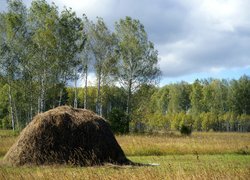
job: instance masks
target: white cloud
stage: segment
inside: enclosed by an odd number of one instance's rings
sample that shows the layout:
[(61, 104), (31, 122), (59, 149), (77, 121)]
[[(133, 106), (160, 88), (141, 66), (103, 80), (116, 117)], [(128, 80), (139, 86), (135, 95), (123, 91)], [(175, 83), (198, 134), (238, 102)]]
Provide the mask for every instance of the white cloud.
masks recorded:
[(55, 4), (60, 4), (60, 6), (72, 7), (71, 8), (79, 14), (77, 15), (81, 15), (84, 13), (93, 18), (94, 18), (97, 16), (105, 16), (111, 13), (107, 10), (110, 9), (111, 9), (115, 3), (114, 2), (116, 1), (110, 0), (72, 0), (73, 1), (65, 0), (54, 0)]
[[(124, 1), (118, 0), (53, 0), (61, 9), (63, 6), (72, 7), (80, 17), (84, 12), (92, 21), (97, 16), (103, 17), (106, 23), (112, 28), (114, 22), (127, 16), (138, 19), (144, 24), (150, 39), (155, 45), (159, 52), (160, 61), (159, 63), (164, 76), (169, 77), (178, 77), (194, 73), (203, 72), (218, 72), (222, 70), (247, 67), (250, 66), (250, 10), (250, 4), (249, 0), (153, 0), (128, 0)], [(24, 0), (28, 4), (32, 0)]]
[(245, 67), (250, 65), (250, 50), (250, 44), (246, 41), (250, 41), (250, 21), (249, 4), (247, 1), (233, 0), (209, 0), (197, 1), (193, 0), (182, 4), (189, 9), (185, 16), (183, 16), (184, 20), (182, 22), (186, 28), (183, 31), (184, 36), (180, 36), (172, 42), (170, 41), (165, 41), (165, 43), (158, 46), (161, 57), (160, 67), (162, 67), (163, 74), (168, 77), (175, 77), (200, 72), (208, 72), (212, 73), (216, 72), (220, 72), (225, 69), (229, 69), (237, 67)]

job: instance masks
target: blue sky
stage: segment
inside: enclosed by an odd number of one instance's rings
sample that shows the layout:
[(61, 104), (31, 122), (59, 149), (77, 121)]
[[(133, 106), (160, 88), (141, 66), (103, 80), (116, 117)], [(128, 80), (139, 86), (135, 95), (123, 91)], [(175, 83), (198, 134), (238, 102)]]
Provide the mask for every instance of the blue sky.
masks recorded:
[[(215, 78), (236, 79), (245, 74), (250, 76), (250, 0), (135, 0), (58, 0), (54, 0), (55, 4), (61, 9), (65, 6), (70, 7), (80, 16), (85, 13), (93, 22), (97, 16), (101, 16), (112, 30), (114, 22), (126, 16), (130, 16), (141, 21), (144, 25), (150, 40), (155, 44), (155, 48), (159, 51), (159, 66), (162, 72), (162, 76), (160, 85), (182, 81), (192, 82), (197, 78), (201, 79), (210, 77)], [(6, 9), (6, 0), (0, 0), (0, 10)], [(29, 7), (31, 0), (22, 1)], [(50, 4), (52, 0), (47, 0)]]
[(206, 72), (194, 73), (177, 77), (166, 77), (160, 81), (160, 86), (163, 86), (167, 84), (175, 83), (183, 81), (190, 83), (194, 82), (197, 79), (205, 79), (207, 78), (224, 79), (230, 80), (235, 79), (239, 79), (242, 75), (246, 75), (250, 76), (250, 67), (247, 67), (243, 68), (239, 68), (229, 69), (223, 70), (219, 72)]

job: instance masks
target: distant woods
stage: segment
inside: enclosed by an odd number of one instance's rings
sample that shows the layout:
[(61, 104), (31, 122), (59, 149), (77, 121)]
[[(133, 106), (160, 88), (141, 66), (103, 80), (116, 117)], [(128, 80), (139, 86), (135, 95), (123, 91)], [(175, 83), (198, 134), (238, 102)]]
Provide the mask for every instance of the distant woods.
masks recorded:
[(250, 131), (250, 77), (245, 75), (238, 80), (223, 80), (211, 79), (197, 80), (191, 84), (183, 82), (167, 85), (161, 88), (150, 88), (150, 91), (146, 90), (148, 86), (140, 89), (137, 93), (145, 91), (151, 92), (146, 99), (140, 101), (137, 112), (143, 116), (139, 118), (137, 122), (140, 123), (140, 118), (148, 125), (144, 128), (152, 132), (154, 129), (180, 130), (183, 125), (190, 127), (194, 130), (201, 131), (234, 131), (243, 132)]
[[(0, 14), (0, 128), (22, 129), (32, 120), (34, 115), (52, 108), (66, 104), (70, 106), (90, 109), (109, 120), (114, 131), (124, 133), (131, 131), (137, 132), (167, 130), (180, 130), (182, 125), (190, 126), (193, 130), (206, 131), (210, 130), (219, 131), (250, 131), (250, 80), (249, 76), (243, 76), (238, 80), (216, 80), (212, 79), (198, 80), (191, 84), (183, 82), (169, 85), (160, 88), (156, 86), (160, 75), (160, 71), (157, 65), (158, 61), (158, 53), (153, 43), (149, 41), (143, 25), (137, 20), (127, 17), (114, 23), (114, 31), (110, 30), (102, 18), (98, 17), (94, 23), (85, 16), (79, 17), (70, 9), (63, 9), (60, 13), (55, 4), (49, 4), (44, 0), (34, 0), (29, 8), (25, 7), (21, 0), (9, 0), (7, 11)], [(96, 86), (89, 86), (89, 72), (96, 74)], [(76, 86), (80, 78), (82, 82), (81, 87)], [(69, 88), (69, 83), (74, 85)]]

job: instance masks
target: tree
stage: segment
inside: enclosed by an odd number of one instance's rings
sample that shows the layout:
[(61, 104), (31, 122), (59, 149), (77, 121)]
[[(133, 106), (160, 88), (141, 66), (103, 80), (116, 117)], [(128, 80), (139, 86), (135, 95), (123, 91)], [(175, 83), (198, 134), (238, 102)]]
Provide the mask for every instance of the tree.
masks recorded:
[(126, 125), (126, 113), (125, 113), (119, 109), (115, 108), (113, 108), (108, 114), (108, 120), (109, 120), (112, 131), (116, 133), (122, 133), (120, 134), (128, 133), (129, 131), (128, 127), (129, 127), (127, 123)]
[(12, 1), (8, 1), (8, 12), (4, 14), (1, 14), (0, 21), (1, 19), (1, 28), (0, 32), (1, 36), (0, 38), (1, 48), (1, 54), (0, 65), (1, 69), (0, 72), (6, 77), (8, 85), (8, 92), (10, 111), (11, 118), (12, 122), (12, 127), (15, 131), (15, 124), (18, 120), (16, 104), (15, 100), (13, 96), (13, 90), (14, 82), (21, 77), (23, 67), (21, 62), (23, 58), (23, 52), (25, 52), (22, 45), (25, 38), (26, 30), (26, 26), (25, 22), (26, 18), (26, 9), (21, 0), (14, 0)]
[(103, 92), (102, 96), (103, 110), (103, 116), (106, 117), (115, 107), (115, 109), (119, 109), (119, 111), (125, 112), (126, 108), (126, 95), (123, 89), (118, 87), (111, 84), (107, 85), (104, 85), (102, 88), (102, 92)]
[(56, 35), (57, 28), (58, 22), (58, 14), (57, 7), (54, 5), (50, 6), (45, 0), (37, 0), (32, 2), (30, 9), (29, 19), (30, 29), (32, 32), (32, 38), (34, 49), (34, 54), (32, 62), (37, 72), (36, 76), (39, 82), (40, 88), (40, 94), (38, 100), (38, 112), (44, 112), (46, 105), (46, 90), (50, 84), (56, 76), (51, 76), (55, 71), (58, 67), (56, 62), (55, 64), (55, 58), (57, 42)]
[[(82, 20), (76, 16), (75, 12), (74, 12), (70, 9), (65, 8), (61, 13), (61, 15), (59, 21), (59, 32), (57, 42), (58, 40), (58, 55), (59, 59), (58, 60), (59, 67), (58, 69), (60, 83), (65, 85), (66, 81), (70, 79), (74, 81), (75, 88), (74, 91), (74, 107), (77, 107), (78, 103), (77, 98), (77, 89), (78, 71), (80, 70), (81, 66), (82, 52), (84, 49), (86, 35), (83, 31), (83, 25), (84, 27)], [(62, 86), (60, 93), (60, 99), (61, 99), (63, 88)]]
[(229, 96), (230, 102), (231, 110), (237, 114), (250, 114), (250, 77), (245, 75), (238, 80), (239, 81), (233, 80), (231, 81), (230, 98)]
[(160, 88), (156, 91), (155, 92), (151, 97), (149, 105), (151, 109), (151, 113), (158, 113), (164, 115), (166, 115), (168, 107), (169, 101), (169, 87), (167, 86), (163, 86), (165, 87)]
[(90, 29), (91, 31), (91, 24), (88, 19), (86, 15), (83, 15), (83, 22), (84, 24), (83, 33), (85, 36), (85, 47), (81, 53), (81, 62), (80, 69), (79, 69), (82, 73), (82, 75), (84, 79), (84, 101), (83, 99), (84, 108), (87, 109), (88, 105), (87, 96), (88, 98), (88, 73), (90, 66), (91, 63), (93, 59), (93, 54), (91, 50), (90, 42), (91, 36)]
[(210, 85), (213, 93), (212, 95), (212, 99), (210, 99), (211, 103), (211, 107), (210, 111), (216, 114), (220, 114), (224, 113), (227, 109), (226, 104), (225, 106), (227, 99), (227, 93), (225, 85), (219, 80), (213, 80)]
[(127, 109), (126, 111), (128, 115), (130, 122), (131, 114), (131, 105), (132, 93), (139, 88), (141, 84), (148, 84), (155, 83), (155, 80), (160, 76), (160, 71), (157, 66), (158, 60), (158, 52), (154, 48), (153, 43), (148, 40), (147, 34), (145, 30), (143, 25), (141, 24), (139, 20), (134, 20), (130, 17), (126, 17), (126, 19), (122, 19), (118, 22), (115, 23), (115, 31), (118, 41), (118, 47), (119, 51), (118, 56), (118, 65), (117, 69), (118, 69), (117, 73), (118, 79), (123, 88), (125, 88), (127, 92)]
[(171, 113), (178, 113), (184, 111), (182, 112), (186, 112), (189, 110), (190, 106), (190, 90), (191, 92), (190, 84), (189, 86), (186, 82), (182, 82), (178, 84), (174, 84), (170, 85), (169, 98), (170, 98), (168, 108), (168, 112)]
[(0, 121), (1, 119), (0, 123), (0, 127), (4, 128), (8, 129), (6, 128), (11, 128), (12, 126), (9, 114), (9, 108), (8, 91), (8, 84), (2, 83), (0, 83)]
[(202, 110), (203, 105), (202, 101), (203, 97), (202, 90), (203, 87), (198, 79), (192, 84), (192, 90), (190, 95), (191, 103), (191, 111), (194, 116), (200, 115), (199, 114), (202, 112), (203, 108)]
[(133, 119), (133, 123), (135, 123), (134, 131), (139, 132), (143, 131), (139, 128), (141, 128), (140, 124), (143, 124), (147, 118), (147, 115), (151, 113), (151, 110), (149, 105), (150, 103), (149, 101), (152, 96), (156, 90), (155, 86), (151, 85), (144, 84), (140, 86), (140, 87), (134, 94), (133, 98), (133, 102), (132, 102), (134, 109), (133, 113), (131, 115)]
[(108, 75), (112, 75), (114, 70), (114, 67), (116, 67), (116, 59), (114, 58), (115, 52), (116, 39), (114, 34), (110, 32), (102, 18), (97, 17), (97, 21), (96, 24), (90, 22), (89, 25), (90, 30), (89, 45), (93, 53), (94, 59), (95, 60), (94, 67), (96, 72), (97, 80), (97, 91), (96, 110), (97, 114), (102, 115), (101, 90), (101, 86), (108, 76)]

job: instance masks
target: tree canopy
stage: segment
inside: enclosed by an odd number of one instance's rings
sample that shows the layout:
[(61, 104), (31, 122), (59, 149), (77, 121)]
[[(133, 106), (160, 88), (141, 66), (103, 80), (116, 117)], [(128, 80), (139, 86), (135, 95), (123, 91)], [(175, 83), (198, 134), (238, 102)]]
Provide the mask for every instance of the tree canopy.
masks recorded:
[[(193, 83), (181, 82), (167, 85), (163, 87), (158, 87), (157, 83), (161, 74), (158, 65), (158, 53), (153, 44), (149, 39), (143, 25), (139, 20), (128, 17), (115, 22), (113, 31), (108, 27), (103, 19), (99, 17), (94, 21), (89, 20), (86, 15), (79, 18), (72, 9), (65, 8), (60, 12), (56, 4), (50, 4), (43, 0), (33, 0), (29, 8), (25, 7), (21, 0), (9, 0), (7, 11), (0, 14), (0, 128), (22, 129), (31, 121), (36, 114), (58, 106), (67, 104), (75, 107), (88, 108), (109, 119), (114, 131), (124, 133), (131, 131), (178, 130), (184, 127), (192, 128), (199, 131), (250, 131), (250, 77), (245, 75), (238, 80), (198, 79)], [(96, 85), (89, 85), (88, 78), (90, 73), (95, 74), (96, 80)]]

